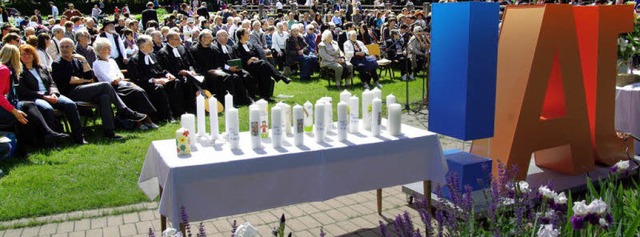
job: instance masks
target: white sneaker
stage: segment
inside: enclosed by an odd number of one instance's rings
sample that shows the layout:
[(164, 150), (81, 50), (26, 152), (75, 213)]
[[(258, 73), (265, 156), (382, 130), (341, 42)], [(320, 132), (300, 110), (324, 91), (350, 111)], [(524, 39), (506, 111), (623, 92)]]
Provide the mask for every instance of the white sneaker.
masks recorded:
[(413, 74), (410, 74), (409, 78), (410, 76), (410, 80), (415, 80), (415, 78)]
[(383, 86), (377, 82), (375, 82), (375, 86), (380, 89), (382, 89)]
[(370, 89), (369, 84), (365, 83), (364, 84), (364, 88), (368, 90)]
[(407, 74), (405, 74), (401, 76), (401, 80), (403, 81), (407, 81)]
[(145, 126), (146, 126), (150, 129), (158, 129), (159, 127), (159, 126), (152, 122), (150, 123), (146, 123)]

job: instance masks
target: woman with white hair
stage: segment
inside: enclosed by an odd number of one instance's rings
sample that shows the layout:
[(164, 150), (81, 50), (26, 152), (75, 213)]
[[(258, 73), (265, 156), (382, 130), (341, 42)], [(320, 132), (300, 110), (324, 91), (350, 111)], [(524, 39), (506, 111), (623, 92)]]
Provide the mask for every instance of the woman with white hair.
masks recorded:
[(362, 41), (357, 40), (357, 35), (356, 31), (352, 30), (347, 33), (349, 40), (346, 41), (343, 46), (346, 60), (351, 62), (355, 70), (357, 70), (360, 76), (362, 82), (365, 89), (370, 89), (370, 83), (373, 78), (376, 87), (381, 88), (383, 86), (379, 84), (379, 80), (378, 76), (376, 72), (378, 65), (376, 60), (374, 57), (370, 56), (368, 50), (365, 46)]
[[(94, 50), (97, 56), (97, 60), (93, 64), (94, 73), (98, 81), (110, 83), (127, 106), (133, 110), (148, 115), (157, 112), (156, 108), (151, 103), (147, 94), (141, 87), (125, 79), (116, 62), (110, 57), (111, 49), (109, 40), (105, 38), (97, 38), (93, 45)], [(149, 128), (155, 128), (159, 127), (152, 122), (149, 116), (147, 116), (144, 124), (140, 123), (138, 125), (141, 130), (145, 130)]]
[(318, 55), (320, 59), (320, 68), (327, 68), (334, 71), (334, 77), (338, 90), (341, 90), (342, 85), (341, 84), (342, 78), (345, 78), (345, 83), (347, 87), (351, 87), (349, 78), (351, 78), (352, 74), (352, 66), (345, 58), (339, 47), (337, 42), (332, 40), (334, 39), (330, 30), (326, 30), (321, 34), (322, 41), (318, 45)]
[[(413, 68), (413, 72), (418, 72), (422, 67), (426, 65), (426, 59), (429, 54), (430, 44), (430, 40), (426, 34), (420, 26), (415, 26), (413, 32), (413, 36), (408, 40), (407, 46), (410, 52), (409, 56)], [(412, 72), (409, 76), (410, 80), (414, 80), (415, 78)]]

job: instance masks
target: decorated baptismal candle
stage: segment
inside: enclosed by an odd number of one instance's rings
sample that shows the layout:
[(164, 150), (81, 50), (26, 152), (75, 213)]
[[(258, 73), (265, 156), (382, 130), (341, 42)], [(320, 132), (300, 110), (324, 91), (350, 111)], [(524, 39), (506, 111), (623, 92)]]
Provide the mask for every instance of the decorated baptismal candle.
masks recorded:
[(401, 133), (401, 105), (396, 103), (389, 105), (388, 106), (388, 130), (391, 136), (399, 136)]
[(261, 110), (258, 105), (252, 105), (250, 106), (249, 107), (249, 113), (250, 117), (249, 119), (250, 133), (252, 148), (255, 149), (259, 149), (262, 147), (261, 143), (260, 122), (261, 124), (260, 111)]
[(235, 108), (231, 108), (225, 113), (227, 113), (229, 117), (229, 121), (227, 125), (229, 133), (228, 134), (231, 149), (239, 149), (239, 125), (238, 110)]
[(314, 133), (315, 141), (319, 143), (324, 142), (325, 130), (325, 114), (324, 116), (326, 106), (323, 100), (318, 100), (315, 105), (314, 128)]
[(340, 102), (344, 102), (348, 104), (349, 102), (350, 96), (351, 98), (351, 93), (345, 89), (344, 91), (340, 93)]
[(304, 110), (302, 106), (296, 104), (293, 108), (293, 125), (294, 141), (294, 145), (298, 146), (302, 146), (304, 142), (304, 118), (305, 120), (304, 114)]
[(283, 136), (292, 134), (291, 122), (292, 120), (291, 109), (292, 109), (290, 105), (285, 103), (279, 102), (278, 105), (281, 108), (282, 112), (282, 122), (283, 128), (282, 126), (283, 132)]
[(371, 126), (371, 130), (372, 136), (378, 136), (380, 135), (381, 125), (381, 113), (382, 103), (381, 99), (377, 98), (374, 98), (372, 102), (372, 107)]
[(268, 110), (267, 112), (268, 103), (265, 99), (261, 99), (256, 102), (256, 103), (260, 110), (260, 133), (262, 138), (267, 138), (269, 137), (268, 126), (268, 120), (269, 122), (268, 115)]
[(359, 98), (355, 95), (350, 98), (349, 99), (349, 131), (352, 133), (358, 133), (359, 127)]
[(272, 119), (271, 123), (272, 129), (271, 127), (272, 139), (272, 144), (274, 148), (277, 148), (282, 146), (282, 137), (283, 133), (282, 124), (282, 110), (279, 106), (275, 106), (271, 108), (271, 113)]
[(189, 138), (191, 141), (195, 141), (195, 133), (196, 129), (195, 120), (195, 116), (192, 114), (187, 114), (189, 113), (181, 115), (181, 127), (187, 129), (189, 132)]
[(205, 136), (206, 132), (206, 126), (205, 109), (204, 96), (200, 95), (196, 97), (197, 107), (196, 106), (197, 112), (197, 135), (200, 136)]
[(364, 127), (367, 131), (371, 129), (371, 105), (373, 98), (373, 94), (370, 90), (365, 90), (362, 94), (362, 119)]
[(304, 119), (304, 131), (308, 133), (312, 133), (313, 131), (313, 106), (309, 101), (305, 101), (307, 102), (303, 105)]
[(347, 136), (348, 124), (348, 104), (342, 101), (338, 103), (337, 111), (338, 109), (338, 120), (337, 124), (338, 128), (338, 141), (345, 141)]
[(191, 154), (191, 146), (190, 137), (189, 139), (190, 134), (189, 130), (185, 128), (181, 128), (177, 130), (175, 135), (176, 137), (176, 146), (177, 154), (180, 155), (187, 155)]
[(216, 98), (212, 96), (209, 100), (210, 128), (211, 139), (214, 140), (218, 138), (219, 136), (219, 125), (218, 116), (217, 103), (218, 103)]

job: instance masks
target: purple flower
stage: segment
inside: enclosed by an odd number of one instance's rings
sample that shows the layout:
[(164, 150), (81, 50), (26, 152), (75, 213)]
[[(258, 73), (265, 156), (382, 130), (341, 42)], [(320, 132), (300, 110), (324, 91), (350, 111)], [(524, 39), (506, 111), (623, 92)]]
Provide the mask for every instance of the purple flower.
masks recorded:
[(414, 231), (413, 237), (422, 237), (421, 233), (420, 233), (419, 229), (416, 229), (415, 233)]
[(326, 235), (325, 231), (324, 233), (322, 226), (320, 232), (320, 237), (325, 237)]
[(206, 237), (206, 231), (204, 226), (203, 223), (200, 223), (198, 231), (199, 231), (197, 235), (197, 237)]
[(422, 221), (425, 225), (426, 231), (426, 236), (431, 236), (432, 230), (433, 232), (432, 223), (432, 218), (430, 210), (422, 209), (417, 210), (419, 211), (420, 217)]
[(404, 219), (404, 226), (405, 232), (406, 232), (408, 237), (412, 235), (410, 234), (414, 231), (414, 227), (412, 221), (408, 212), (406, 210), (403, 215)]
[(607, 213), (605, 216), (605, 220), (610, 224), (613, 223), (613, 217), (611, 213)]
[(585, 222), (589, 222), (590, 224), (595, 225), (599, 223), (599, 219), (600, 219), (599, 215), (596, 213), (591, 213), (591, 212), (584, 216), (584, 220)]
[[(381, 221), (379, 221), (379, 226), (381, 233), (383, 237), (387, 237), (388, 236), (387, 233), (387, 226)], [(322, 234), (321, 237), (323, 237)]]
[(181, 211), (180, 209), (181, 215), (182, 223), (186, 232), (187, 232), (187, 236), (191, 236), (191, 234), (189, 222), (189, 218), (185, 207), (183, 206), (181, 206)]
[(153, 228), (149, 228), (148, 236), (151, 237), (155, 237), (155, 234)]
[(237, 224), (236, 220), (234, 220), (231, 226), (232, 228), (231, 233), (233, 234), (230, 236), (234, 237), (235, 235), (235, 233), (238, 227)]
[(403, 220), (401, 216), (402, 215), (397, 215), (394, 222), (393, 221), (393, 225), (397, 235), (400, 236), (406, 236), (406, 234), (404, 231), (404, 225)]
[(584, 226), (584, 220), (582, 216), (572, 216), (570, 220), (572, 224), (574, 230), (581, 230)]

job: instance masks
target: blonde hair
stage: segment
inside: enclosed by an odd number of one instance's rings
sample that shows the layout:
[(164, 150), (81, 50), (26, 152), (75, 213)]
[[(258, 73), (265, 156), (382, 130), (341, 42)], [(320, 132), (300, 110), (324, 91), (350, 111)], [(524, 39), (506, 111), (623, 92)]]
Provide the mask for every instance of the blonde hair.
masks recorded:
[(22, 72), (22, 67), (20, 59), (20, 53), (19, 48), (13, 45), (7, 44), (1, 49), (0, 50), (0, 63), (1, 63), (13, 69), (15, 74), (19, 76)]

